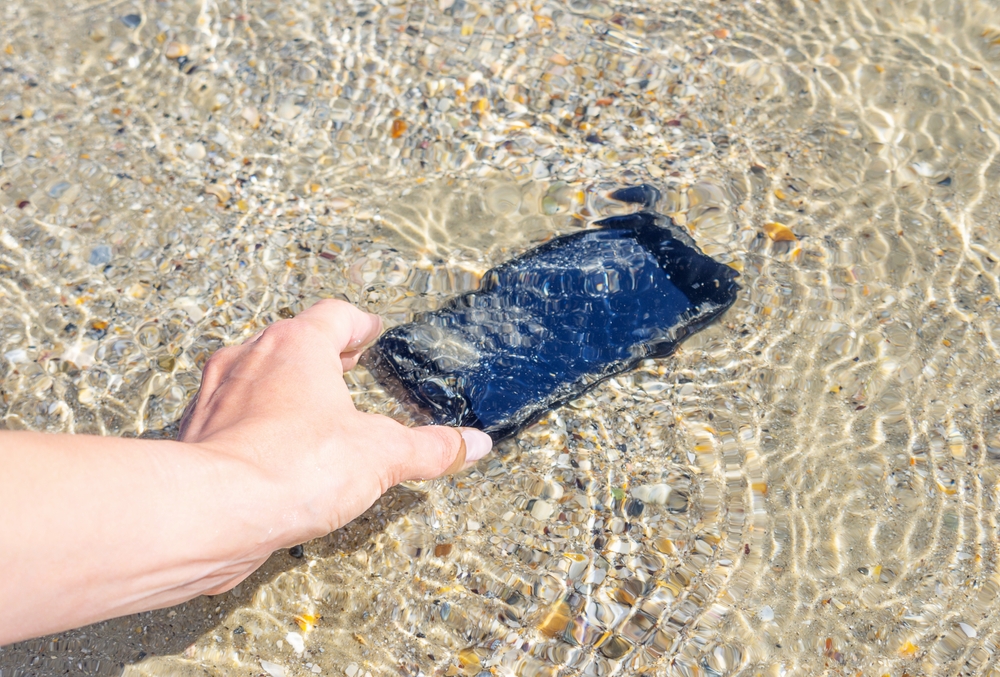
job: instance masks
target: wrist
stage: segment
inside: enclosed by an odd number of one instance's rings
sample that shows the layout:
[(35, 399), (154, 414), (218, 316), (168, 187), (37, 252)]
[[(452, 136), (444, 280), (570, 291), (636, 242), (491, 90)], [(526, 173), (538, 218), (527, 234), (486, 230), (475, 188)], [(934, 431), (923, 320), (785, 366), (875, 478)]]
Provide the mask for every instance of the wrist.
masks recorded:
[(204, 441), (183, 443), (212, 486), (217, 487), (216, 525), (226, 525), (225, 529), (217, 529), (216, 533), (226, 532), (225, 547), (229, 557), (240, 560), (266, 558), (274, 551), (301, 543), (316, 536), (317, 529), (310, 527), (310, 521), (296, 499), (293, 482), (281, 473), (276, 473), (255, 460), (263, 457), (257, 447), (239, 434), (219, 434)]

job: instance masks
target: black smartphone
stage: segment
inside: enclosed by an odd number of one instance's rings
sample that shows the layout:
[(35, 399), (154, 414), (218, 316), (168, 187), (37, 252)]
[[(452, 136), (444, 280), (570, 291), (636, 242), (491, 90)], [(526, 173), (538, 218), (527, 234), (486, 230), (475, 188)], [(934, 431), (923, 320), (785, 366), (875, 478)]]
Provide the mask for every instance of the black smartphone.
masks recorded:
[(667, 216), (647, 211), (602, 219), (593, 228), (557, 237), (485, 273), (478, 290), (456, 296), (439, 309), (385, 332), (371, 349), (365, 364), (390, 391), (402, 389), (439, 424), (475, 427), (489, 433), (495, 442), (515, 434), (552, 408), (577, 397), (601, 381), (635, 366), (642, 359), (669, 356), (682, 340), (721, 315), (737, 297), (736, 271), (701, 252), (692, 239)]

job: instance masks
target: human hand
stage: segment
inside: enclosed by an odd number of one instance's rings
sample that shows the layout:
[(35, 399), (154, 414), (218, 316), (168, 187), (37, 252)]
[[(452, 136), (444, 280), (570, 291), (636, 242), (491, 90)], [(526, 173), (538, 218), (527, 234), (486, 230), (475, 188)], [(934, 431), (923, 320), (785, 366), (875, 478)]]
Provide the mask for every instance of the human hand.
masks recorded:
[(182, 419), (179, 440), (193, 444), (229, 465), (234, 461), (254, 478), (266, 503), (264, 518), (273, 530), (213, 582), (210, 594), (230, 589), (256, 568), (275, 549), (291, 546), (336, 530), (368, 509), (386, 490), (402, 481), (433, 478), (468, 467), (491, 451), (491, 438), (478, 430), (430, 426), (409, 428), (383, 416), (356, 411), (342, 374), (355, 366), (364, 347), (381, 332), (381, 319), (342, 301), (324, 300), (292, 319), (277, 322), (243, 345), (220, 349), (205, 365), (200, 392)]

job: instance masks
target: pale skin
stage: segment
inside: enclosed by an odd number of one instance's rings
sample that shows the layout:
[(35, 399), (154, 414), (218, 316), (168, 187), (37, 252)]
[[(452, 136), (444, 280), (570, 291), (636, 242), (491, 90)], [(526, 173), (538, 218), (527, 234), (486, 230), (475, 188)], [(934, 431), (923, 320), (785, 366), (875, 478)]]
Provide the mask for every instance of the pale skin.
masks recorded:
[(368, 509), (387, 489), (403, 481), (434, 478), (468, 467), (491, 450), (490, 438), (477, 430), (432, 426), (409, 428), (385, 417), (356, 411), (342, 374), (355, 366), (362, 350), (382, 330), (379, 318), (340, 301), (322, 301), (292, 319), (275, 323), (249, 342), (217, 351), (205, 366), (200, 393), (184, 415), (178, 442), (0, 431), (0, 640), (1, 645), (131, 613), (174, 605), (203, 594), (218, 594), (234, 587), (264, 562), (271, 553), (335, 531)]

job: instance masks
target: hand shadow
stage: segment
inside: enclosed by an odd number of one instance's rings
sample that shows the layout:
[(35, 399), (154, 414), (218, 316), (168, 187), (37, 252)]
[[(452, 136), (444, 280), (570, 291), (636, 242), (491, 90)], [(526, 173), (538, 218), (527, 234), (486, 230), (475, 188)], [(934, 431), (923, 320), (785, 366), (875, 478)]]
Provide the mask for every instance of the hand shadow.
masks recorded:
[[(258, 590), (274, 581), (280, 574), (300, 567), (306, 570), (310, 558), (323, 558), (349, 555), (368, 544), (388, 526), (426, 500), (423, 492), (403, 487), (395, 487), (384, 495), (365, 513), (338, 531), (303, 545), (304, 556), (294, 557), (291, 550), (277, 551), (255, 572), (231, 591), (213, 596), (202, 596), (173, 607), (126, 616), (41, 638), (27, 640), (0, 648), (0, 675), (43, 677), (67, 674), (118, 677), (126, 666), (138, 663), (149, 657), (179, 655), (207, 633), (222, 634), (220, 628), (236, 609), (250, 604)], [(167, 437), (169, 431), (160, 431), (143, 437)], [(226, 628), (227, 634), (236, 628)]]

